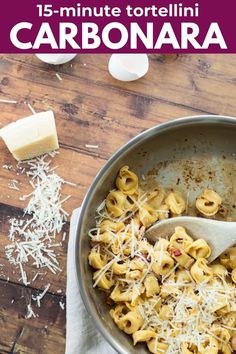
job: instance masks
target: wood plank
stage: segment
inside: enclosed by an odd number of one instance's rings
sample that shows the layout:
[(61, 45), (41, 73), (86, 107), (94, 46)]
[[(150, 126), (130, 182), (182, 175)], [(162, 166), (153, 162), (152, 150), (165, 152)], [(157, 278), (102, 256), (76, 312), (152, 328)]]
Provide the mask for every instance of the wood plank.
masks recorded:
[[(5, 283), (0, 280), (1, 291), (0, 298), (1, 303), (0, 310), (0, 322), (1, 326), (0, 347), (0, 353), (5, 353), (24, 354), (35, 353), (40, 354), (53, 353), (56, 347), (58, 354), (64, 353), (65, 333), (65, 311), (60, 308), (59, 301), (65, 302), (64, 296), (54, 296), (48, 293), (41, 301), (43, 305), (39, 308), (31, 301), (32, 294), (36, 296), (37, 292), (23, 286), (19, 286), (9, 283)], [(27, 312), (27, 305), (32, 302), (32, 307), (34, 311), (38, 316), (35, 318), (25, 319)]]
[[(137, 85), (129, 83), (120, 87), (121, 83), (113, 80), (107, 73), (104, 79), (105, 83), (89, 80), (85, 72), (82, 77), (83, 70), (88, 70), (87, 66), (76, 69), (76, 60), (71, 68), (72, 72), (63, 74), (63, 81), (59, 81), (55, 75), (56, 69), (52, 67), (44, 66), (39, 62), (34, 67), (26, 63), (16, 63), (8, 58), (1, 58), (2, 74), (0, 81), (6, 80), (7, 84), (1, 85), (2, 97), (19, 101), (18, 105), (3, 105), (3, 113), (2, 126), (12, 120), (29, 113), (28, 108), (24, 103), (30, 101), (36, 111), (48, 109), (53, 109), (56, 114), (60, 141), (64, 146), (76, 148), (77, 150), (92, 153), (106, 159), (121, 145), (140, 132), (161, 122), (172, 119), (177, 117), (202, 113), (202, 110), (195, 109), (179, 104), (173, 104), (164, 99), (159, 99), (158, 95), (164, 88), (157, 84), (155, 76), (143, 78)], [(99, 145), (99, 152), (85, 148), (86, 144), (92, 144)], [(134, 92), (134, 88), (142, 85), (144, 94), (142, 95), (138, 92)], [(98, 68), (103, 64), (102, 59), (98, 59)], [(146, 84), (151, 85), (148, 90)], [(33, 81), (35, 85), (29, 85)]]
[[(63, 73), (68, 74), (89, 80), (98, 85), (104, 85), (109, 86), (111, 90), (116, 90), (120, 89), (121, 93), (125, 91), (135, 93), (139, 95), (167, 101), (170, 105), (174, 103), (187, 106), (200, 110), (217, 114), (229, 114), (235, 114), (235, 106), (234, 99), (236, 90), (235, 79), (235, 75), (236, 63), (234, 55), (225, 55), (223, 54), (211, 55), (196, 54), (192, 55), (166, 55), (154, 54), (149, 56), (150, 62), (150, 68), (148, 73), (144, 78), (133, 83), (124, 83), (113, 79), (109, 74), (107, 70), (107, 65), (109, 56), (96, 56), (84, 55), (73, 60), (72, 68), (70, 63), (58, 68)], [(17, 60), (27, 62), (28, 65), (45, 68), (46, 64), (38, 61), (34, 56), (27, 59), (18, 56)]]
[(54, 329), (54, 327), (50, 328), (36, 328), (29, 326), (25, 325), (22, 329), (22, 331), (11, 353), (14, 354), (38, 354), (55, 353), (55, 348), (57, 353), (58, 354), (64, 354), (64, 349), (65, 343), (64, 336), (66, 335), (59, 330)]

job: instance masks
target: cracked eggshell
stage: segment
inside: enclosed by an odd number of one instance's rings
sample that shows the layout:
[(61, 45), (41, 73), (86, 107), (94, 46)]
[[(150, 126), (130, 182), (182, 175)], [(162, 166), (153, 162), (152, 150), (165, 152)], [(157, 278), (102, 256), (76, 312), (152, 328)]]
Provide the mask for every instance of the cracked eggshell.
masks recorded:
[(58, 65), (66, 63), (72, 60), (78, 54), (36, 54), (37, 57), (42, 61), (49, 64)]
[(115, 79), (123, 81), (133, 81), (138, 79), (144, 76), (147, 72), (149, 68), (149, 62), (147, 54), (112, 54), (109, 61), (108, 68), (109, 72)]

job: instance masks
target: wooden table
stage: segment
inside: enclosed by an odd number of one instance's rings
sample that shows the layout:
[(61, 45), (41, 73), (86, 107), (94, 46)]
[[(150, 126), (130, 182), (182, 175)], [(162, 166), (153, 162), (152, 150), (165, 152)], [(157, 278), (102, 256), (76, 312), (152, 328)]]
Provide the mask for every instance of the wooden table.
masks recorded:
[[(64, 178), (77, 184), (77, 187), (66, 186), (62, 193), (74, 195), (65, 205), (69, 212), (80, 205), (87, 189), (100, 168), (116, 149), (140, 132), (159, 123), (183, 116), (205, 114), (219, 114), (236, 116), (236, 55), (150, 55), (150, 69), (147, 75), (139, 81), (131, 83), (124, 83), (114, 80), (107, 71), (108, 55), (80, 55), (72, 62), (59, 67), (50, 66), (41, 62), (34, 55), (0, 55), (0, 99), (16, 100), (18, 104), (0, 103), (1, 114), (0, 127), (23, 116), (30, 115), (28, 103), (38, 112), (51, 109), (55, 112), (60, 145), (60, 153), (55, 159), (54, 163), (59, 166), (57, 172)], [(1, 238), (0, 257), (0, 280), (1, 284), (0, 297), (0, 353), (45, 354), (64, 353), (65, 339), (65, 311), (59, 306), (59, 302), (65, 302), (66, 278), (67, 239), (59, 249), (61, 270), (56, 276), (48, 272), (44, 279), (37, 278), (32, 286), (25, 287), (19, 280), (19, 271), (8, 263), (5, 254), (5, 247), (8, 243), (9, 217), (21, 215), (26, 202), (18, 200), (20, 196), (29, 192), (31, 188), (26, 177), (5, 169), (1, 166), (15, 163), (2, 142), (0, 142), (0, 234)], [(32, 294), (37, 293), (37, 289), (43, 290), (47, 283), (51, 284), (49, 291), (42, 300), (42, 307), (33, 309), (40, 317), (25, 319), (27, 305)], [(19, 183), (20, 191), (9, 189), (8, 182), (15, 178)], [(28, 266), (27, 271), (33, 276), (35, 269)], [(98, 145), (98, 149), (87, 148), (87, 144)], [(56, 72), (60, 75), (62, 80), (57, 79)]]

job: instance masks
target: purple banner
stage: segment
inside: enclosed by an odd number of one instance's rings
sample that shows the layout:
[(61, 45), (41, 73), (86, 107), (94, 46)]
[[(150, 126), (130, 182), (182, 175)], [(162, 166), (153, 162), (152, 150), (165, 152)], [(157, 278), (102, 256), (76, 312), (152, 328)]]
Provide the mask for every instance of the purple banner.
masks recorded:
[(116, 52), (127, 53), (236, 53), (236, 27), (235, 23), (236, 5), (235, 0), (217, 1), (201, 0), (186, 0), (178, 1), (162, 0), (158, 1), (152, 0), (143, 1), (121, 0), (88, 0), (84, 1), (62, 0), (8, 0), (1, 6), (0, 19), (0, 53), (112, 53)]

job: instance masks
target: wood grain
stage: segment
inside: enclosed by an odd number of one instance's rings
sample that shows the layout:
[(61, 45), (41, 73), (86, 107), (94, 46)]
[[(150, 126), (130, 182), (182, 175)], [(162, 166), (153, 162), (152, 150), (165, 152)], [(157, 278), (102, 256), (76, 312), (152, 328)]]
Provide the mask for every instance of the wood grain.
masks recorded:
[(0, 339), (0, 353), (12, 353), (17, 354), (22, 353), (26, 354), (31, 353), (53, 353), (56, 347), (57, 348), (56, 352), (60, 354), (64, 352), (65, 323), (64, 316), (64, 312), (59, 305), (59, 301), (65, 302), (65, 298), (63, 296), (48, 294), (43, 298), (41, 307), (39, 308), (32, 303), (32, 307), (37, 317), (26, 320), (25, 317), (27, 313), (26, 309), (27, 305), (31, 300), (31, 296), (37, 294), (37, 291), (18, 285), (7, 282), (0, 281), (1, 291), (0, 299), (1, 303), (0, 312), (1, 334)]
[[(64, 70), (60, 69), (63, 80), (59, 81), (56, 76), (56, 67), (51, 69), (46, 65), (38, 62), (36, 58), (32, 58), (29, 64), (21, 62), (16, 66), (14, 61), (3, 59), (2, 64), (9, 81), (2, 89), (5, 95), (10, 99), (15, 99), (19, 101), (18, 107), (8, 106), (8, 110), (2, 120), (2, 124), (20, 115), (17, 110), (27, 112), (27, 107), (21, 99), (21, 95), (33, 104), (36, 111), (51, 109), (55, 111), (58, 121), (58, 128), (61, 133), (60, 140), (67, 148), (71, 147), (107, 158), (111, 153), (137, 133), (158, 123), (176, 117), (207, 112), (212, 113), (235, 114), (234, 99), (236, 88), (233, 77), (236, 68), (234, 62), (229, 60), (227, 64), (229, 71), (227, 80), (223, 80), (219, 70), (219, 60), (226, 66), (226, 59), (222, 56), (210, 56), (206, 59), (199, 59), (199, 56), (180, 56), (171, 61), (167, 59), (160, 61), (160, 56), (155, 56), (151, 61), (151, 68), (147, 76), (138, 82), (125, 84), (117, 82), (110, 77), (106, 70), (107, 58), (103, 56), (95, 56), (90, 62), (85, 55), (83, 60), (88, 63), (85, 67), (74, 61), (71, 68), (69, 63)], [(87, 150), (85, 144), (99, 144), (99, 152)], [(101, 69), (98, 73), (98, 65), (96, 59), (101, 61)], [(29, 84), (34, 74), (34, 85)], [(24, 85), (20, 84), (22, 76), (24, 81)], [(207, 75), (207, 85), (205, 79)]]
[[(57, 173), (65, 179), (76, 184), (75, 188), (66, 184), (62, 190), (63, 195), (72, 195), (65, 206), (69, 213), (80, 205), (89, 186), (98, 171), (113, 152), (138, 133), (159, 123), (183, 116), (205, 114), (222, 114), (236, 116), (236, 57), (232, 55), (150, 55), (150, 72), (138, 82), (124, 83), (114, 80), (107, 71), (108, 55), (78, 55), (73, 62), (60, 66), (51, 66), (41, 62), (33, 55), (0, 55), (0, 99), (17, 100), (16, 104), (0, 102), (1, 117), (0, 127), (24, 116), (30, 115), (29, 104), (37, 111), (52, 109), (55, 113), (60, 145), (60, 154), (53, 159), (52, 166), (58, 166)], [(59, 300), (65, 302), (66, 280), (67, 239), (58, 250), (62, 271), (55, 276), (48, 272), (43, 278), (37, 278), (27, 289), (19, 279), (19, 271), (9, 264), (5, 255), (5, 247), (8, 243), (9, 218), (22, 215), (27, 202), (19, 200), (20, 195), (27, 194), (32, 190), (26, 175), (17, 174), (16, 163), (1, 141), (0, 144), (0, 237), (1, 242), (0, 253), (0, 320), (1, 326), (0, 353), (29, 354), (45, 354), (64, 353), (65, 337), (65, 312), (59, 307)], [(42, 290), (48, 282), (52, 285), (42, 301), (42, 305), (39, 309), (34, 303), (32, 306), (38, 318), (25, 320), (27, 306), (32, 295)], [(9, 189), (9, 182), (14, 179), (18, 181), (19, 191)], [(25, 268), (32, 278), (36, 271), (30, 264)], [(90, 149), (87, 144), (98, 145), (98, 149)], [(4, 165), (13, 165), (11, 170), (1, 168)], [(60, 74), (62, 81), (58, 80), (56, 73)], [(64, 227), (68, 234), (69, 223)], [(61, 240), (62, 234), (57, 239)]]

